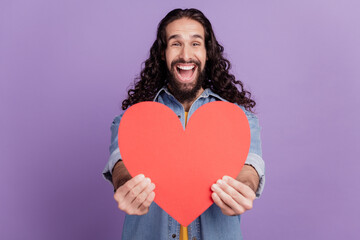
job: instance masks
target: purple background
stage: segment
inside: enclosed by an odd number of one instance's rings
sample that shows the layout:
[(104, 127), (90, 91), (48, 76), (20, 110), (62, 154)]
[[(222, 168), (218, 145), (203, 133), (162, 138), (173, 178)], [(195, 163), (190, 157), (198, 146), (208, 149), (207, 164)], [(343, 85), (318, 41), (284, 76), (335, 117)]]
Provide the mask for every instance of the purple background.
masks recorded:
[(257, 101), (257, 110), (262, 128), (263, 157), (267, 165), (267, 183), (262, 198), (256, 201), (253, 210), (244, 214), (242, 228), (246, 239), (355, 239), (359, 222), (359, 130), (360, 30), (359, 1), (304, 0), (297, 1), (190, 1), (130, 1), (126, 3), (112, 0), (95, 1), (1, 0), (0, 7), (0, 239), (120, 239), (124, 214), (117, 210), (110, 185), (100, 175), (107, 160), (110, 134), (109, 128), (114, 116), (120, 113), (120, 104), (126, 93), (126, 89), (138, 73), (154, 39), (157, 24), (166, 13), (176, 7), (195, 7), (201, 9), (211, 21), (217, 36), (233, 66), (232, 72), (245, 83)]

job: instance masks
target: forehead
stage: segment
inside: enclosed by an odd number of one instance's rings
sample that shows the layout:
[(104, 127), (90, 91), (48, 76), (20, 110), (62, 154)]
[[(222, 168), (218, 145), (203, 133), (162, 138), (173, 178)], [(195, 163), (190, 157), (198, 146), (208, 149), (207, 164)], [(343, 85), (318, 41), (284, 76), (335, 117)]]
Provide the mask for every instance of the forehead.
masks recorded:
[(204, 29), (202, 25), (198, 22), (194, 20), (186, 18), (183, 18), (176, 20), (168, 24), (166, 28), (166, 34), (167, 42), (172, 36), (177, 35), (182, 38), (190, 38), (193, 36), (200, 35), (204, 40)]

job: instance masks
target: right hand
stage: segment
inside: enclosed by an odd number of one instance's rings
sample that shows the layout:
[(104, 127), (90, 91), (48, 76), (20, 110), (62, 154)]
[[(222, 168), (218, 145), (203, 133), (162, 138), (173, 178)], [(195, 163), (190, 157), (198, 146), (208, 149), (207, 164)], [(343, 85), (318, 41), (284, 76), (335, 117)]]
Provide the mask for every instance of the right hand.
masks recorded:
[(143, 215), (149, 212), (149, 208), (155, 197), (154, 188), (155, 190), (155, 184), (150, 182), (152, 181), (148, 178), (145, 178), (144, 174), (139, 174), (133, 178), (128, 181), (116, 190), (114, 197), (118, 204), (118, 208), (126, 213), (130, 215)]

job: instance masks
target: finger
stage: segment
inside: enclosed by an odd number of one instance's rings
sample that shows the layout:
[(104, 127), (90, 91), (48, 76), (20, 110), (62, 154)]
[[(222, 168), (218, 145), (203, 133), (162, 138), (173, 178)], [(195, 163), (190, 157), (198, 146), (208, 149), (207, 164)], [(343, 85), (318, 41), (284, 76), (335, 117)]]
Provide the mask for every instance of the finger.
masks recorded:
[(131, 204), (132, 207), (136, 209), (138, 209), (141, 204), (145, 201), (148, 196), (155, 188), (155, 184), (153, 183), (151, 183), (135, 198)]
[(226, 193), (240, 205), (244, 206), (245, 204), (246, 208), (251, 206), (249, 206), (253, 200), (247, 199), (240, 193), (235, 189), (224, 181), (222, 180), (218, 180), (217, 183), (224, 192)]
[(231, 197), (237, 202), (239, 203), (245, 198), (240, 193), (231, 186), (224, 181), (219, 179), (216, 183), (221, 189)]
[(241, 193), (244, 197), (250, 199), (254, 200), (256, 198), (256, 194), (255, 193), (250, 187), (243, 183), (235, 179), (228, 176), (224, 176), (223, 179), (226, 182), (231, 186)]
[(211, 195), (214, 202), (218, 207), (219, 205), (219, 207), (223, 213), (223, 214), (231, 216), (229, 215), (235, 215), (235, 212), (228, 206), (223, 202), (217, 194), (218, 193), (213, 192), (212, 195)]
[[(228, 192), (229, 190), (233, 193), (234, 190), (237, 193), (234, 195), (232, 195), (233, 199), (245, 210), (251, 210), (253, 206), (253, 202), (256, 196), (252, 189), (243, 183), (238, 181), (237, 180), (227, 176), (224, 176), (223, 179), (228, 181), (222, 181), (223, 185), (221, 185), (225, 192)], [(243, 192), (240, 192), (239, 187), (239, 186), (244, 188)], [(246, 193), (246, 195), (243, 195), (244, 190)]]
[(118, 207), (119, 209), (124, 211), (129, 214), (131, 214), (133, 209), (129, 209), (129, 207), (132, 201), (130, 197), (129, 198), (129, 194), (134, 194), (136, 193), (132, 192), (136, 185), (137, 187), (141, 182), (145, 180), (145, 176), (143, 174), (139, 174), (125, 183), (123, 186), (119, 187), (114, 195), (115, 200), (118, 202)]
[[(237, 204), (232, 198), (231, 196), (226, 193), (220, 188), (219, 184), (215, 183), (217, 184), (213, 184), (211, 188), (220, 198), (222, 201), (230, 207), (232, 208), (232, 206)], [(217, 181), (219, 182), (220, 181), (221, 183), (221, 180)]]
[(127, 195), (124, 197), (123, 201), (119, 202), (118, 207), (125, 212), (130, 215), (137, 215), (138, 209), (138, 208), (133, 206), (132, 203), (138, 196), (150, 183), (151, 182), (149, 178), (146, 178), (141, 181), (129, 191)]
[[(213, 191), (219, 196), (221, 200), (237, 214), (241, 214), (246, 210), (238, 203), (228, 194), (222, 190), (218, 183), (217, 184), (213, 184), (212, 187)], [(223, 183), (222, 179), (217, 181), (221, 184), (223, 184)]]
[(139, 211), (142, 212), (143, 212), (143, 214), (147, 213), (149, 208), (151, 204), (154, 200), (155, 196), (155, 192), (151, 192), (145, 200), (139, 207)]
[(139, 194), (144, 191), (147, 186), (151, 183), (151, 180), (148, 178), (146, 178), (141, 181), (128, 192), (125, 196), (124, 201), (128, 202), (129, 204), (130, 205)]
[(114, 195), (115, 200), (120, 201), (122, 201), (124, 198), (132, 188), (142, 181), (145, 177), (143, 174), (140, 174), (129, 180), (123, 185), (117, 189)]

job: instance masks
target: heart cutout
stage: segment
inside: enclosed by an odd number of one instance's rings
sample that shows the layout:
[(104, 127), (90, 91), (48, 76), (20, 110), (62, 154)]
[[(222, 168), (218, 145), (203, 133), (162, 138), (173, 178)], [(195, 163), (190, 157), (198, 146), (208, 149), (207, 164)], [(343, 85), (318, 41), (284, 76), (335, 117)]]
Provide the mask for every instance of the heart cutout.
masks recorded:
[(124, 113), (119, 126), (118, 142), (123, 162), (131, 175), (135, 176), (141, 173), (150, 178), (156, 186), (155, 190), (156, 196), (154, 201), (165, 211), (182, 225), (187, 226), (213, 204), (210, 186), (225, 175), (235, 178), (240, 171), (247, 157), (250, 145), (250, 130), (247, 118), (243, 110), (234, 104), (220, 101), (216, 101), (204, 105), (197, 109), (189, 120), (185, 130), (176, 114), (168, 107), (160, 103), (152, 102), (144, 102), (133, 105)]

